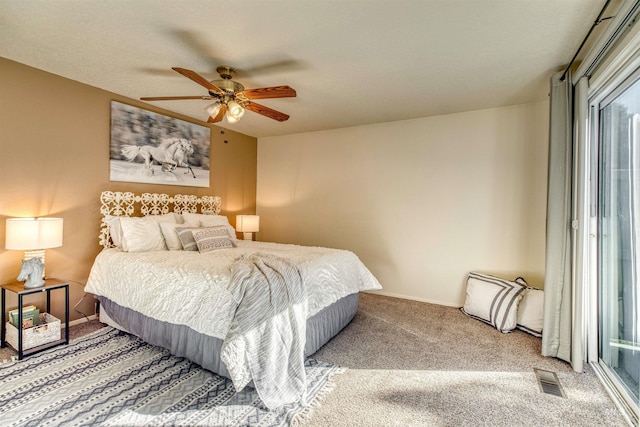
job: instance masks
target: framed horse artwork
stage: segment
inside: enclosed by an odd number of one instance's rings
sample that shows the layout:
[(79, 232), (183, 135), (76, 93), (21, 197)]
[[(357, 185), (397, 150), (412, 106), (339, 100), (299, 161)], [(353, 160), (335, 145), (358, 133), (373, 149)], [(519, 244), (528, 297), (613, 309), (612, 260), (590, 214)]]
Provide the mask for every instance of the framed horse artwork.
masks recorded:
[(110, 181), (117, 181), (202, 187), (209, 187), (210, 145), (210, 129), (207, 127), (111, 100), (110, 176)]

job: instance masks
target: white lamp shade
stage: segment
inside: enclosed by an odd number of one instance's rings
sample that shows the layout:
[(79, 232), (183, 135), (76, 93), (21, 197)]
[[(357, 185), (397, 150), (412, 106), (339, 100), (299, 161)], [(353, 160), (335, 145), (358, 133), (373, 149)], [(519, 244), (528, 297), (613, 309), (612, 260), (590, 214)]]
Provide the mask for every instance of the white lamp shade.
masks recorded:
[(259, 215), (236, 215), (236, 230), (239, 232), (259, 232)]
[(238, 121), (243, 115), (245, 110), (241, 105), (234, 101), (231, 101), (227, 103), (228, 108), (227, 115), (228, 122), (230, 118), (235, 119), (234, 123), (235, 122)]
[(237, 123), (239, 120), (239, 119), (234, 117), (227, 112), (226, 116), (227, 120), (227, 122), (233, 124), (233, 123)]
[(53, 248), (62, 246), (63, 240), (63, 218), (8, 218), (6, 221), (6, 227), (5, 248), (13, 250), (32, 250)]
[(217, 101), (205, 107), (205, 109), (210, 117), (214, 117), (219, 113), (221, 106), (221, 102)]

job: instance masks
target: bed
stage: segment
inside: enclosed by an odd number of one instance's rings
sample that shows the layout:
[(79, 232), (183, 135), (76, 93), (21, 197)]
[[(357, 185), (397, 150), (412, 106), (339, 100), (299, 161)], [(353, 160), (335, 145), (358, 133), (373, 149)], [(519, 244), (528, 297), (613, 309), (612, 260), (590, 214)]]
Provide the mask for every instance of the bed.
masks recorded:
[[(356, 314), (359, 291), (382, 289), (380, 284), (354, 253), (345, 250), (238, 240), (226, 217), (220, 214), (220, 197), (145, 193), (140, 195), (127, 192), (106, 192), (101, 193), (102, 220), (99, 239), (103, 249), (94, 262), (85, 289), (101, 302), (100, 320), (111, 326), (138, 336), (149, 343), (167, 348), (174, 355), (185, 357), (214, 372), (232, 379), (237, 389), (247, 385), (254, 386), (267, 406), (273, 407), (299, 399), (304, 373), (293, 369), (293, 380), (281, 378), (291, 367), (314, 353), (348, 324)], [(286, 354), (275, 356), (277, 367), (266, 367), (266, 375), (256, 374), (262, 359), (272, 357), (275, 351)], [(278, 390), (292, 388), (281, 396), (269, 396), (270, 383), (286, 381), (273, 387)], [(275, 331), (277, 344), (266, 343), (267, 331)], [(291, 334), (291, 348), (281, 348), (281, 341), (286, 341)], [(286, 294), (277, 311), (276, 294)], [(255, 346), (255, 354), (248, 353)], [(260, 314), (271, 309), (271, 314)]]

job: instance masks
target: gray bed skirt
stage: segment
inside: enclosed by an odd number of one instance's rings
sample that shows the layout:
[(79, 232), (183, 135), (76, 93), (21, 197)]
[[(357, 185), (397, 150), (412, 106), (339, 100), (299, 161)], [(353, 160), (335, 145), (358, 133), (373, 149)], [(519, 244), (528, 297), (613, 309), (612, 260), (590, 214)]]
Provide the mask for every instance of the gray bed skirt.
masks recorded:
[[(229, 378), (229, 372), (219, 356), (223, 340), (196, 332), (187, 326), (173, 324), (157, 320), (141, 314), (131, 309), (120, 306), (106, 298), (98, 296), (103, 311), (116, 325), (112, 325), (138, 336), (148, 343), (166, 348), (174, 355), (186, 358), (209, 370)], [(351, 322), (357, 310), (359, 299), (359, 293), (354, 293), (339, 300), (307, 319), (306, 332), (305, 357), (312, 355)]]

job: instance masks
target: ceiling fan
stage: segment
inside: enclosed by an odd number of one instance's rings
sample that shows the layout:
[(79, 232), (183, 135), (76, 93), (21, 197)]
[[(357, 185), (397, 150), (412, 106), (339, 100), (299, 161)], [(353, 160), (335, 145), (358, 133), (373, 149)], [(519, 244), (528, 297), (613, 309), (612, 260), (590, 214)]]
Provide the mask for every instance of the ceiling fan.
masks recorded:
[(141, 97), (142, 101), (181, 100), (199, 99), (204, 100), (213, 100), (212, 104), (208, 105), (205, 109), (209, 115), (207, 122), (214, 123), (221, 121), (226, 116), (228, 123), (235, 123), (242, 117), (246, 109), (281, 122), (288, 120), (290, 116), (252, 101), (256, 99), (280, 98), (289, 97), (296, 97), (296, 91), (288, 86), (279, 86), (245, 90), (243, 85), (232, 79), (235, 73), (235, 68), (228, 66), (220, 66), (216, 68), (222, 79), (210, 81), (194, 71), (174, 66), (172, 69), (202, 86), (208, 90), (209, 95), (197, 96)]

